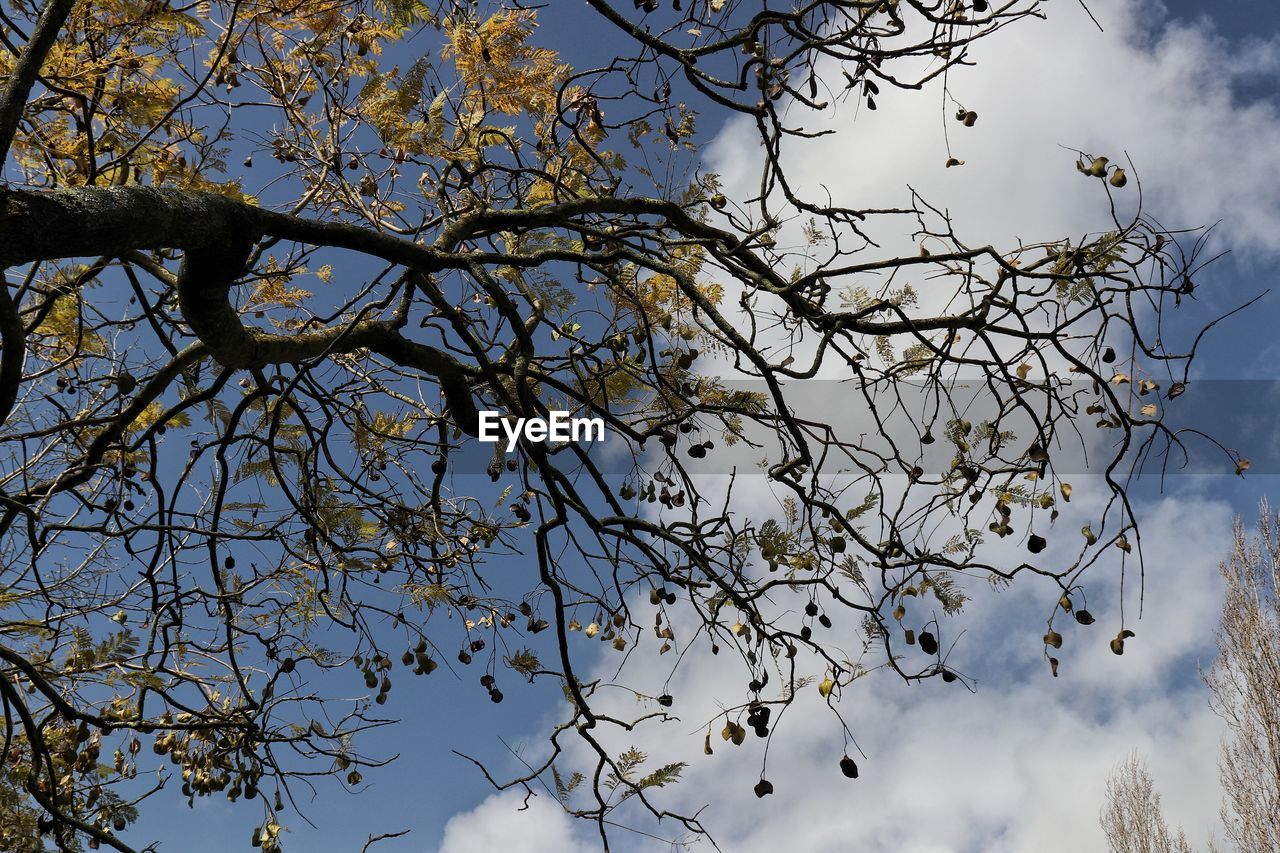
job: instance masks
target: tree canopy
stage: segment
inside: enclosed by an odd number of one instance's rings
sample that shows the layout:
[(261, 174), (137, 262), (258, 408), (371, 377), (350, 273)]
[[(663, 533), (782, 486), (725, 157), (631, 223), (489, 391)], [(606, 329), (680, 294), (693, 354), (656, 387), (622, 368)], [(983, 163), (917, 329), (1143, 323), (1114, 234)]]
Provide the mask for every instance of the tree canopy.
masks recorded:
[[(0, 147), (5, 185), (0, 194), (0, 692), (7, 791), (0, 799), (5, 849), (136, 848), (125, 828), (140, 810), (210, 795), (243, 801), (245, 843), (281, 850), (296, 784), (361, 785), (385, 760), (362, 749), (362, 733), (415, 711), (396, 707), (393, 682), (447, 667), (491, 701), (519, 701), (529, 682), (560, 685), (565, 712), (524, 774), (476, 769), (500, 787), (552, 786), (569, 812), (596, 823), (604, 846), (614, 823), (654, 817), (697, 834), (697, 806), (667, 796), (682, 769), (616, 746), (633, 728), (677, 721), (680, 696), (626, 679), (628, 656), (651, 648), (673, 662), (713, 653), (743, 677), (707, 728), (706, 751), (770, 733), (793, 701), (826, 702), (844, 776), (857, 777), (859, 755), (837, 701), (870, 669), (970, 685), (948, 662), (952, 618), (971, 596), (1030, 574), (1045, 591), (1047, 676), (1066, 635), (1088, 630), (1087, 570), (1103, 561), (1140, 561), (1141, 536), (1125, 489), (1144, 457), (1182, 444), (1164, 409), (1183, 390), (1199, 336), (1177, 349), (1161, 323), (1191, 293), (1199, 248), (1144, 216), (1130, 168), (1088, 151), (1074, 164), (1114, 211), (1091, 235), (1003, 246), (962, 242), (946, 213), (912, 192), (901, 208), (848, 208), (788, 179), (784, 164), (807, 140), (806, 117), (829, 110), (864, 118), (882, 100), (941, 85), (953, 139), (980, 119), (956, 89), (974, 44), (1043, 11), (1039, 0), (810, 0), (783, 8), (753, 0), (589, 0), (579, 13), (610, 40), (611, 61), (574, 68), (575, 33), (539, 28), (535, 10), (459, 0), (46, 0), (6, 0), (0, 13)], [(758, 191), (735, 198), (700, 164), (698, 114), (735, 115), (760, 142)], [(530, 418), (560, 411), (604, 420), (604, 444), (522, 442), (512, 451), (476, 440), (480, 411)], [(1109, 490), (1081, 532), (1052, 526), (1073, 488), (1058, 461), (1084, 445)], [(846, 424), (797, 403), (805, 380), (817, 379), (857, 405), (862, 420)], [(734, 509), (744, 487), (779, 496), (770, 518)], [(1120, 623), (1088, 637), (1121, 653), (1133, 630)], [(1049, 536), (1073, 542), (1074, 560), (1040, 561)], [(604, 688), (630, 692), (633, 714), (618, 715)]]

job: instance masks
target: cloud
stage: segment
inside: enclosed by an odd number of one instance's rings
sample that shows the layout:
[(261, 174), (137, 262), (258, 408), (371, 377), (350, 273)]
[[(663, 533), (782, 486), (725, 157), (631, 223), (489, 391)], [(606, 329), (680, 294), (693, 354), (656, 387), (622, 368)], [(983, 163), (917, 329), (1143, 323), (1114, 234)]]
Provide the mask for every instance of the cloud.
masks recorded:
[(522, 853), (587, 853), (597, 848), (586, 842), (582, 827), (569, 817), (559, 805), (546, 796), (534, 797), (523, 807), (523, 795), (514, 791), (488, 797), (472, 810), (456, 814), (446, 825), (438, 853), (490, 853), (501, 850), (518, 850)]
[[(1142, 621), (1131, 562), (1125, 580), (1126, 625), (1138, 632), (1118, 658), (1106, 646), (1120, 624), (1119, 563), (1111, 559), (1090, 571), (1089, 605), (1099, 622), (1090, 628), (1067, 623), (1060, 679), (1049, 678), (1039, 639), (1056, 596), (1048, 584), (1026, 577), (1001, 594), (980, 590), (960, 623), (967, 629), (949, 663), (978, 682), (975, 694), (936, 679), (912, 687), (879, 671), (849, 686), (837, 706), (866, 755), (858, 781), (843, 779), (836, 764), (845, 749), (839, 721), (811, 687), (780, 718), (764, 764), (764, 740), (734, 747), (718, 739), (723, 704), (743, 699), (742, 671), (725, 658), (693, 653), (672, 673), (670, 660), (637, 648), (620, 679), (642, 690), (673, 693), (680, 722), (646, 726), (609, 744), (619, 749), (634, 744), (652, 754), (652, 763), (690, 761), (683, 782), (656, 794), (660, 802), (687, 812), (710, 803), (702, 817), (723, 849), (741, 853), (769, 850), (1042, 853), (1105, 849), (1097, 821), (1106, 774), (1132, 748), (1146, 756), (1169, 815), (1201, 846), (1218, 821), (1217, 744), (1224, 728), (1210, 710), (1196, 671), (1210, 662), (1221, 594), (1215, 566), (1230, 546), (1230, 507), (1186, 493), (1141, 506), (1147, 569)], [(847, 110), (805, 123), (808, 130), (839, 129), (839, 134), (795, 144), (787, 153), (787, 174), (810, 195), (828, 189), (836, 203), (859, 207), (902, 206), (909, 185), (951, 217), (962, 240), (998, 246), (1097, 232), (1106, 226), (1110, 207), (1102, 185), (1075, 172), (1073, 148), (1133, 161), (1147, 211), (1171, 229), (1220, 221), (1217, 246), (1259, 258), (1280, 251), (1280, 186), (1268, 179), (1280, 150), (1280, 116), (1274, 102), (1243, 99), (1239, 93), (1280, 72), (1278, 41), (1225, 43), (1204, 26), (1164, 26), (1159, 5), (1135, 0), (1090, 3), (1108, 31), (1100, 34), (1076, 4), (1050, 5), (1048, 22), (1027, 21), (976, 49), (977, 66), (952, 75), (953, 94), (981, 116), (975, 128), (963, 128), (941, 109), (939, 91), (885, 93), (875, 114), (865, 112), (849, 127)], [(473, 839), (553, 839), (561, 850), (597, 849), (589, 827), (553, 819), (554, 803), (543, 797), (527, 812), (514, 812), (519, 800), (504, 794), (452, 819), (442, 848), (450, 853), (488, 849)], [(732, 121), (707, 152), (730, 197), (749, 197), (757, 183), (758, 151), (753, 135)], [(1088, 504), (1088, 481), (1082, 478), (1059, 528), (1076, 531)], [(944, 169), (943, 121), (964, 167)], [(751, 790), (763, 767), (777, 794), (758, 801)], [(618, 849), (644, 851), (670, 848), (623, 835)], [(847, 620), (832, 630), (856, 647), (856, 627)], [(1137, 202), (1136, 180), (1115, 195), (1122, 206)], [(710, 724), (716, 755), (702, 756), (702, 738)], [(902, 238), (886, 239), (886, 252), (907, 249)], [(616, 659), (598, 674), (612, 680)]]
[[(851, 127), (849, 117), (857, 101), (836, 101), (828, 114), (818, 117), (791, 115), (809, 130), (834, 130), (831, 136), (789, 142), (784, 159), (786, 175), (813, 198), (828, 189), (834, 202), (860, 208), (904, 206), (908, 184), (932, 204), (951, 213), (960, 238), (974, 245), (1075, 237), (1106, 226), (1109, 205), (1099, 182), (1080, 175), (1074, 168), (1075, 148), (1123, 162), (1127, 151), (1142, 182), (1145, 208), (1171, 228), (1221, 223), (1217, 234), (1224, 249), (1274, 252), (1280, 248), (1280, 186), (1259, 176), (1271, 174), (1280, 151), (1280, 113), (1272, 100), (1243, 101), (1238, 93), (1247, 83), (1280, 75), (1280, 40), (1227, 43), (1203, 24), (1162, 26), (1163, 12), (1157, 3), (1115, 0), (1089, 5), (1108, 29), (1102, 34), (1074, 4), (1049, 8), (1047, 21), (1027, 20), (974, 47), (975, 67), (959, 69), (950, 76), (951, 94), (981, 117), (970, 129), (953, 120), (954, 104), (943, 105), (937, 84), (919, 92), (885, 91), (876, 112), (863, 111)], [(759, 148), (738, 119), (730, 123), (709, 149), (709, 165), (723, 176), (729, 197), (747, 197), (758, 184)], [(945, 169), (944, 125), (962, 167)], [(1135, 182), (1114, 194), (1122, 206), (1136, 201), (1138, 188)], [(907, 220), (893, 217), (890, 231), (900, 231)]]
[[(719, 656), (689, 655), (677, 670), (647, 642), (638, 647), (616, 679), (616, 657), (607, 658), (593, 677), (624, 682), (652, 695), (670, 691), (677, 721), (642, 726), (624, 736), (606, 728), (597, 732), (614, 754), (634, 745), (650, 755), (649, 768), (677, 760), (689, 763), (679, 784), (650, 793), (657, 806), (688, 813), (707, 805), (700, 817), (722, 850), (749, 853), (791, 849), (814, 853), (853, 851), (911, 851), (915, 853), (1063, 853), (1106, 848), (1097, 821), (1107, 773), (1134, 748), (1148, 760), (1170, 819), (1200, 845), (1213, 833), (1220, 799), (1215, 761), (1223, 724), (1208, 708), (1197, 669), (1210, 663), (1221, 592), (1216, 565), (1229, 546), (1232, 513), (1226, 504), (1185, 494), (1138, 506), (1146, 536), (1145, 616), (1137, 619), (1137, 587), (1132, 573), (1126, 580), (1127, 625), (1137, 631), (1120, 658), (1106, 647), (1121, 620), (1117, 563), (1103, 563), (1091, 581), (1089, 606), (1099, 621), (1088, 628), (1060, 618), (1054, 625), (1065, 636), (1059, 679), (1050, 677), (1039, 639), (1057, 596), (1050, 584), (1027, 580), (1000, 594), (977, 596), (960, 619), (942, 622), (943, 649), (965, 629), (947, 663), (977, 683), (973, 692), (935, 680), (910, 686), (888, 673), (875, 672), (848, 685), (833, 703), (862, 749), (844, 744), (840, 721), (810, 683), (775, 722), (768, 742), (751, 735), (739, 748), (720, 739), (724, 708), (743, 700), (745, 676), (728, 649)], [(504, 793), (451, 820), (441, 848), (444, 853), (481, 853), (520, 838), (522, 851), (582, 851), (599, 849), (591, 825), (567, 818), (547, 795), (520, 812), (520, 797)], [(668, 851), (669, 845), (618, 830), (612, 835), (614, 850), (638, 853)], [(676, 840), (693, 840), (665, 823), (655, 827), (634, 809), (614, 819)], [(656, 710), (652, 705), (621, 697), (596, 708), (622, 718)], [(590, 757), (570, 739), (564, 769), (590, 770)], [(855, 646), (855, 626), (833, 609), (833, 636)], [(842, 777), (837, 763), (846, 750), (860, 764), (860, 779)], [(762, 773), (775, 785), (776, 794), (757, 800), (751, 789)], [(801, 658), (800, 675), (816, 674), (822, 667)], [(708, 724), (715, 755), (701, 754)], [(1065, 514), (1059, 523), (1073, 530), (1080, 517)], [(676, 624), (677, 636), (690, 637), (692, 624)], [(714, 849), (696, 841), (692, 850)]]
[[(661, 804), (691, 810), (707, 802), (702, 818), (722, 849), (745, 853), (790, 849), (809, 851), (1063, 852), (1106, 848), (1097, 823), (1105, 778), (1113, 765), (1133, 748), (1147, 756), (1172, 821), (1183, 824), (1192, 840), (1203, 841), (1215, 825), (1218, 802), (1216, 747), (1223, 726), (1207, 707), (1196, 669), (1211, 659), (1220, 592), (1215, 565), (1229, 545), (1231, 512), (1225, 504), (1177, 496), (1143, 508), (1148, 566), (1145, 618), (1135, 619), (1136, 592), (1129, 577), (1128, 624), (1138, 633), (1118, 658), (1106, 646), (1119, 623), (1118, 571), (1094, 579), (1090, 604), (1099, 622), (1087, 628), (1061, 619), (1054, 625), (1065, 635), (1060, 678), (1050, 677), (1039, 638), (1055, 597), (1048, 585), (1028, 583), (975, 599), (958, 624), (943, 623), (944, 649), (962, 625), (967, 629), (947, 663), (977, 681), (975, 693), (935, 680), (911, 687), (887, 673), (875, 673), (848, 686), (836, 704), (867, 757), (848, 747), (862, 768), (858, 781), (843, 779), (837, 765), (845, 750), (839, 722), (811, 684), (782, 715), (768, 744), (749, 735), (746, 745), (735, 747), (719, 739), (721, 703), (741, 701), (741, 670), (708, 656), (689, 656), (668, 684), (669, 661), (636, 656), (623, 674), (628, 683), (672, 692), (681, 721), (641, 729), (624, 741), (650, 753), (652, 765), (679, 760), (691, 762), (680, 785), (655, 795)], [(759, 801), (751, 791), (762, 769), (777, 793)], [(705, 721), (712, 720), (714, 757), (701, 755)], [(850, 634), (854, 627), (837, 619), (834, 634)], [(651, 850), (647, 844), (621, 845), (623, 850)]]

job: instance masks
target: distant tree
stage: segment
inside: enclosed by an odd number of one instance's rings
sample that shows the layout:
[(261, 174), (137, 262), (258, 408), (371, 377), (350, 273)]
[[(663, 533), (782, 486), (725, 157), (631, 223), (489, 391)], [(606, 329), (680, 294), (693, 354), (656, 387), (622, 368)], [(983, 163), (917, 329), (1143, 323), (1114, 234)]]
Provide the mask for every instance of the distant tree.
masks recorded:
[[(1196, 255), (1142, 215), (1099, 222), (1093, 237), (1000, 245), (962, 243), (945, 215), (913, 195), (901, 209), (844, 209), (787, 179), (784, 156), (805, 143), (804, 117), (826, 108), (863, 113), (932, 82), (945, 86), (957, 133), (979, 120), (952, 87), (973, 43), (1043, 9), (1040, 1), (820, 0), (791, 5), (742, 0), (589, 0), (580, 12), (616, 40), (611, 63), (575, 71), (560, 54), (582, 31), (539, 32), (533, 11), (458, 0), (89, 0), (5, 1), (1, 15), (0, 268), (0, 710), (13, 844), (29, 844), (31, 815), (47, 844), (133, 849), (122, 834), (154, 768), (173, 783), (148, 806), (215, 794), (247, 802), (244, 840), (279, 850), (293, 785), (331, 775), (354, 790), (382, 761), (361, 747), (402, 668), (424, 677), (444, 663), (480, 682), (480, 701), (520, 700), (519, 680), (561, 683), (569, 711), (525, 776), (495, 784), (555, 787), (566, 808), (606, 832), (621, 801), (697, 833), (696, 806), (668, 808), (656, 797), (682, 770), (610, 745), (633, 727), (672, 720), (679, 697), (621, 679), (642, 703), (632, 717), (606, 715), (590, 672), (602, 656), (652, 643), (676, 660), (717, 653), (743, 677), (708, 727), (741, 744), (748, 724), (764, 737), (792, 701), (826, 701), (841, 772), (858, 774), (835, 700), (863, 672), (886, 666), (907, 680), (966, 680), (948, 663), (949, 617), (982, 590), (1030, 573), (1046, 583), (1047, 656), (1064, 643), (1062, 621), (1089, 624), (1084, 573), (1098, 561), (1138, 560), (1142, 542), (1125, 494), (1126, 473), (1148, 452), (1179, 442), (1161, 402), (1182, 392), (1194, 346), (1174, 351), (1162, 318), (1192, 290)], [(1104, 430), (1107, 490), (1071, 559), (1038, 560), (1070, 490), (1053, 461), (1091, 429)], [(697, 109), (744, 115), (762, 144), (759, 195), (733, 198), (696, 161)], [(523, 440), (513, 452), (476, 442), (481, 410), (535, 418), (556, 409), (603, 419), (617, 454)], [(734, 512), (735, 484), (710, 487), (690, 474), (736, 445), (742, 477), (780, 493), (773, 518)], [(870, 426), (828, 422), (794, 404), (797, 382), (822, 372), (868, 412)], [(1083, 153), (1076, 167), (1104, 193), (1137, 193), (1116, 163)], [(985, 389), (991, 413), (977, 418), (952, 381), (961, 375)], [(921, 248), (899, 255), (872, 239), (889, 227)], [(837, 621), (862, 643), (851, 654), (827, 630)], [(991, 546), (1011, 535), (1027, 548), (1021, 560)], [(369, 695), (348, 703), (353, 678)]]
[[(1229, 731), (1220, 748), (1220, 777), (1225, 797), (1221, 813), (1226, 837), (1240, 853), (1280, 853), (1280, 598), (1276, 593), (1280, 576), (1280, 520), (1265, 501), (1260, 506), (1256, 536), (1250, 536), (1238, 517), (1235, 522), (1233, 552), (1219, 567), (1226, 586), (1217, 636), (1219, 655), (1203, 679), (1210, 690), (1212, 708), (1226, 723)], [(1176, 847), (1168, 848), (1169, 832), (1159, 812), (1159, 798), (1143, 762), (1133, 754), (1113, 773), (1107, 784), (1107, 802), (1101, 820), (1113, 851), (1155, 851), (1188, 849), (1180, 831)]]
[(1220, 749), (1219, 769), (1225, 796), (1222, 814), (1226, 837), (1242, 852), (1280, 853), (1280, 598), (1277, 594), (1280, 578), (1280, 518), (1264, 501), (1260, 507), (1256, 536), (1249, 536), (1238, 518), (1235, 523), (1233, 553), (1219, 568), (1226, 583), (1220, 627), (1217, 636), (1219, 655), (1204, 679), (1211, 690), (1213, 710), (1228, 724), (1228, 735)]
[(1132, 753), (1113, 770), (1107, 781), (1106, 790), (1106, 802), (1100, 814), (1101, 824), (1109, 846), (1110, 853), (1191, 853), (1191, 848), (1180, 828), (1175, 835), (1167, 825), (1160, 806), (1160, 795), (1155, 789), (1145, 762), (1136, 753)]

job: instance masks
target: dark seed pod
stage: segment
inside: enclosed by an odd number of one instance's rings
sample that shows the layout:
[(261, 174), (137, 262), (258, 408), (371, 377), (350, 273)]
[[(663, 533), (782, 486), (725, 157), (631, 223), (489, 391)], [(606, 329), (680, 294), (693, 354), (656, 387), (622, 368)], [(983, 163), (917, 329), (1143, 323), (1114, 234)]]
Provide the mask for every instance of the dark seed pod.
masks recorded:
[(858, 778), (859, 773), (857, 765), (855, 761), (846, 755), (839, 761), (840, 770), (845, 777), (852, 779)]
[(754, 793), (758, 798), (762, 798), (774, 792), (774, 788), (771, 782), (765, 779), (761, 779), (754, 787)]
[(924, 631), (919, 634), (917, 640), (922, 651), (929, 655), (935, 655), (938, 651), (938, 644), (936, 639), (932, 633), (928, 631)]

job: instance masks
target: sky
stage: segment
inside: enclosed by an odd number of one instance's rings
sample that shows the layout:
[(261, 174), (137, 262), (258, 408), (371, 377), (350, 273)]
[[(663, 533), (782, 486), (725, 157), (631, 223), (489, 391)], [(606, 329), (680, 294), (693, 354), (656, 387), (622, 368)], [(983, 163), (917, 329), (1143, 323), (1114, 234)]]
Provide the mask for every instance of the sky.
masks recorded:
[[(963, 669), (978, 681), (973, 694), (938, 682), (910, 688), (893, 679), (872, 677), (840, 700), (865, 755), (859, 780), (844, 780), (834, 766), (843, 751), (837, 728), (819, 701), (796, 703), (771, 746), (766, 770), (778, 793), (759, 801), (750, 790), (760, 771), (760, 750), (701, 755), (702, 721), (714, 714), (718, 683), (714, 661), (689, 661), (672, 687), (690, 724), (643, 735), (638, 744), (660, 759), (692, 762), (673, 794), (683, 804), (710, 804), (702, 815), (723, 851), (891, 851), (938, 853), (1105, 850), (1098, 820), (1107, 773), (1133, 749), (1147, 759), (1168, 813), (1200, 850), (1218, 827), (1217, 743), (1224, 732), (1197, 674), (1212, 663), (1221, 592), (1216, 566), (1229, 550), (1232, 516), (1251, 517), (1276, 477), (1264, 472), (1247, 477), (1178, 475), (1139, 484), (1149, 572), (1138, 641), (1116, 658), (1098, 638), (1088, 645), (1068, 635), (1060, 679), (1045, 672), (1037, 632), (1044, 630), (1041, 600), (1020, 588), (973, 602), (959, 653)], [(1170, 228), (1217, 223), (1213, 246), (1231, 253), (1202, 274), (1190, 323), (1222, 312), (1278, 284), (1272, 271), (1280, 249), (1280, 185), (1273, 179), (1280, 150), (1280, 9), (1259, 0), (1168, 4), (1114, 0), (1088, 3), (1106, 32), (1098, 32), (1079, 4), (1051, 3), (1047, 22), (1025, 22), (977, 50), (978, 65), (952, 78), (960, 98), (981, 115), (976, 127), (951, 136), (965, 167), (946, 170), (936, 97), (891, 93), (846, 132), (812, 143), (787, 164), (791, 179), (867, 207), (904, 199), (907, 183), (953, 215), (961, 233), (996, 242), (1085, 233), (1106, 219), (1106, 199), (1074, 170), (1074, 148), (1132, 160), (1143, 187), (1145, 209)], [(1272, 334), (1280, 309), (1274, 295), (1212, 335), (1193, 376), (1200, 382), (1251, 379), (1255, 383), (1219, 386), (1228, 399), (1209, 418), (1246, 455), (1268, 453), (1276, 438), (1270, 417), (1280, 339)], [(529, 839), (535, 850), (593, 850), (592, 828), (567, 821), (548, 797), (537, 798), (522, 812), (518, 797), (491, 794), (450, 818), (437, 842), (424, 833), (403, 849), (472, 853), (507, 848), (512, 838)], [(731, 122), (718, 129), (706, 149), (706, 168), (724, 175), (728, 195), (750, 192), (756, 161), (751, 138)], [(621, 850), (668, 850), (650, 839), (622, 836)], [(1118, 597), (1096, 588), (1099, 622), (1106, 622)], [(644, 680), (643, 662), (628, 677)]]
[[(863, 753), (859, 780), (845, 780), (835, 766), (844, 749), (838, 725), (818, 697), (795, 703), (770, 746), (766, 767), (778, 793), (759, 801), (750, 791), (765, 758), (754, 739), (736, 751), (716, 743), (716, 756), (702, 755), (703, 725), (727, 690), (714, 659), (689, 659), (672, 684), (683, 722), (641, 732), (635, 744), (658, 758), (691, 762), (683, 780), (668, 793), (681, 806), (709, 804), (702, 818), (724, 851), (900, 851), (907, 853), (1105, 850), (1097, 820), (1107, 772), (1132, 749), (1146, 757), (1167, 811), (1201, 850), (1218, 825), (1217, 743), (1223, 732), (1197, 674), (1212, 662), (1221, 591), (1216, 566), (1228, 551), (1233, 515), (1251, 516), (1280, 468), (1262, 466), (1248, 477), (1189, 475), (1144, 480), (1137, 489), (1147, 545), (1148, 578), (1139, 635), (1121, 658), (1108, 652), (1104, 635), (1067, 634), (1061, 678), (1050, 679), (1042, 660), (1043, 593), (1030, 585), (974, 600), (955, 663), (977, 682), (973, 692), (935, 680), (912, 687), (878, 674), (858, 683), (838, 700)], [(1055, 0), (1046, 21), (1027, 21), (976, 49), (977, 65), (952, 78), (954, 91), (981, 116), (975, 128), (950, 131), (962, 168), (946, 169), (937, 93), (889, 93), (842, 133), (811, 142), (787, 164), (793, 180), (864, 207), (903, 202), (908, 184), (954, 215), (960, 233), (1002, 244), (1084, 233), (1106, 219), (1106, 198), (1074, 169), (1074, 148), (1132, 160), (1147, 211), (1171, 228), (1217, 223), (1213, 246), (1231, 253), (1202, 275), (1189, 326), (1280, 284), (1272, 271), (1280, 254), (1280, 101), (1280, 10), (1272, 0), (1224, 0), (1214, 3), (1089, 0), (1101, 33), (1075, 1)], [(531, 692), (493, 708), (443, 681), (412, 684), (393, 699), (416, 724), (373, 743), (401, 756), (354, 797), (325, 788), (305, 809), (315, 827), (291, 820), (288, 849), (323, 852), (357, 850), (370, 830), (411, 832), (373, 847), (376, 851), (572, 853), (599, 849), (591, 826), (569, 819), (551, 798), (494, 793), (474, 767), (449, 751), (459, 743), (500, 762), (508, 744), (536, 751), (545, 726), (559, 715), (554, 691)], [(1280, 292), (1209, 337), (1195, 381), (1257, 380), (1222, 392), (1249, 396), (1249, 418), (1229, 404), (1215, 405), (1215, 423), (1246, 456), (1274, 454), (1280, 446), (1268, 414), (1280, 358)], [(235, 806), (210, 799), (140, 824), (164, 837), (160, 850), (227, 850), (219, 828), (237, 814)], [(728, 196), (750, 194), (757, 154), (733, 120), (703, 122), (705, 168), (723, 175)], [(1114, 617), (1118, 577), (1103, 577), (1094, 591), (1100, 623)], [(571, 26), (589, 13), (558, 1), (543, 13), (543, 28)], [(636, 656), (628, 675), (639, 683), (666, 678), (661, 662)], [(670, 850), (653, 839), (619, 833), (618, 850)], [(608, 47), (604, 37), (582, 39), (580, 61)], [(1095, 485), (1079, 479), (1073, 510), (1082, 512)], [(824, 118), (834, 128), (849, 120), (843, 112)], [(760, 510), (773, 498), (757, 492)]]

